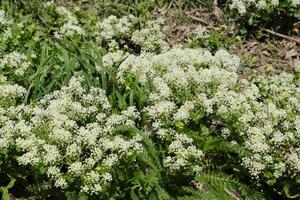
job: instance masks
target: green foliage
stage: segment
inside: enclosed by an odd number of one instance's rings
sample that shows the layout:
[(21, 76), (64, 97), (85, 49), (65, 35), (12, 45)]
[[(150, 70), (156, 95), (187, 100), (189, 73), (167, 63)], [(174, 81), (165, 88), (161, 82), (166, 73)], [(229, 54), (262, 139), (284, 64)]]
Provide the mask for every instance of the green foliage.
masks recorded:
[(236, 180), (230, 176), (222, 173), (208, 172), (209, 173), (204, 173), (200, 175), (196, 176), (195, 180), (198, 184), (202, 184), (205, 192), (204, 193), (201, 197), (203, 199), (235, 199), (240, 198), (250, 200), (263, 200), (264, 198), (262, 194), (258, 192), (254, 191), (246, 185)]
[(12, 178), (7, 186), (3, 187), (0, 188), (2, 193), (2, 199), (5, 200), (10, 200), (9, 189), (10, 189), (14, 186), (16, 179)]
[[(299, 136), (295, 134), (298, 129), (298, 97), (293, 75), (285, 75), (268, 78), (263, 77), (252, 80), (240, 80), (236, 71), (240, 60), (225, 51), (217, 50), (240, 40), (238, 31), (227, 35), (228, 27), (220, 27), (209, 33), (201, 26), (196, 32), (196, 37), (189, 40), (188, 46), (212, 49), (213, 53), (200, 49), (171, 48), (165, 40), (166, 27), (162, 19), (147, 22), (151, 17), (151, 12), (158, 7), (162, 9), (179, 9), (196, 8), (200, 5), (211, 6), (213, 1), (162, 0), (136, 1), (76, 1), (65, 8), (62, 3), (36, 0), (2, 0), (0, 6), (0, 188), (2, 199), (6, 200), (14, 198), (23, 199), (148, 199), (152, 200), (187, 199), (253, 199), (284, 198), (295, 199), (299, 197), (299, 179), (297, 164), (299, 160)], [(294, 17), (298, 11), (285, 3), (277, 7), (257, 14), (254, 8), (240, 19), (249, 18), (249, 25), (267, 23), (276, 12), (280, 17), (285, 13)], [(259, 148), (270, 147), (270, 156), (279, 167), (270, 164), (256, 174), (255, 167), (241, 164), (247, 159), (258, 162), (260, 158), (256, 153), (255, 144)], [(273, 130), (263, 142), (251, 136), (258, 134), (263, 139), (268, 132), (263, 124), (269, 124)], [(281, 141), (281, 132), (286, 133), (286, 142)], [(119, 17), (107, 17), (113, 13)], [(262, 161), (269, 164), (263, 156)]]
[(293, 24), (300, 20), (299, 16), (300, 6), (299, 1), (290, 0), (268, 1), (263, 0), (261, 1), (239, 1), (220, 1), (220, 6), (223, 7), (226, 12), (227, 13), (232, 16), (250, 30), (253, 30), (261, 28), (271, 28), (281, 32), (290, 33), (293, 27)]
[(193, 48), (199, 48), (197, 47), (205, 48), (209, 49), (213, 51), (224, 48), (225, 49), (229, 49), (230, 45), (241, 41), (245, 34), (245, 33), (242, 29), (238, 29), (232, 30), (236, 27), (230, 27), (225, 25), (218, 27), (214, 28), (213, 30), (209, 31), (204, 27), (200, 25), (194, 32), (194, 34), (190, 37), (188, 41), (188, 45)]

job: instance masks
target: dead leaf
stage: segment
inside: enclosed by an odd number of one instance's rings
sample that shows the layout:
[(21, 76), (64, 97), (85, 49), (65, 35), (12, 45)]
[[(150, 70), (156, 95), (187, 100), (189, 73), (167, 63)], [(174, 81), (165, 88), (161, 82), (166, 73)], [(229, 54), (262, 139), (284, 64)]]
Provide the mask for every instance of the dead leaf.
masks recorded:
[(224, 190), (228, 195), (236, 200), (241, 200), (240, 195), (235, 192), (232, 192), (230, 191), (226, 188), (224, 188)]
[(293, 65), (294, 69), (296, 72), (300, 72), (300, 59), (296, 59), (295, 61), (294, 59), (294, 64)]
[(285, 59), (289, 60), (294, 59), (292, 58), (296, 56), (299, 55), (297, 51), (294, 49), (290, 49), (292, 50), (287, 51), (285, 55)]
[(193, 180), (190, 182), (190, 185), (194, 187), (198, 190), (202, 192), (204, 192), (204, 185), (201, 183), (197, 181)]

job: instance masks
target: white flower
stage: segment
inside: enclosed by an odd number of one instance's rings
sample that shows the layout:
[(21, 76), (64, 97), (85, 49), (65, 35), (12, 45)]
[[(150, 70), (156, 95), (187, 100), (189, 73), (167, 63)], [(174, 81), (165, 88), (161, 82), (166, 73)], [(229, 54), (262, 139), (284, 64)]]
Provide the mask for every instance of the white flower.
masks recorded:
[(8, 18), (5, 12), (6, 11), (0, 10), (0, 26), (5, 26), (13, 24), (11, 23), (13, 22), (9, 19)]
[(206, 39), (210, 36), (209, 35), (206, 29), (206, 28), (200, 25), (200, 26), (197, 27), (195, 31), (194, 30), (196, 37), (195, 35), (196, 39)]
[(111, 182), (112, 180), (112, 175), (108, 173), (106, 173), (102, 175), (103, 180), (107, 182)]
[(230, 131), (228, 128), (223, 128), (221, 132), (222, 137), (227, 138), (229, 137), (231, 132)]
[(84, 172), (84, 170), (83, 172), (84, 168), (82, 163), (77, 161), (78, 162), (75, 162), (70, 165), (68, 170), (69, 172), (70, 173), (74, 175), (79, 175), (79, 174)]
[(67, 184), (66, 180), (63, 178), (61, 177), (56, 180), (55, 181), (54, 186), (58, 188), (64, 188)]
[[(68, 23), (66, 24), (65, 24), (60, 28), (60, 32), (57, 34), (66, 36), (71, 37), (75, 35), (79, 35), (80, 36), (84, 35), (85, 32), (84, 31), (80, 26)], [(58, 38), (60, 38), (59, 36)]]
[(273, 7), (277, 7), (279, 4), (279, 0), (271, 0), (271, 4)]
[(277, 163), (274, 165), (275, 172), (274, 170), (274, 177), (278, 178), (281, 177), (286, 170), (286, 168), (285, 163), (281, 162)]
[(18, 162), (22, 165), (26, 165), (30, 164), (31, 165), (35, 165), (39, 163), (41, 159), (38, 155), (38, 151), (36, 147), (35, 147), (31, 149), (30, 150), (30, 151), (24, 154), (18, 158)]
[(292, 5), (295, 7), (299, 6), (300, 4), (300, 0), (291, 0)]
[(60, 169), (56, 166), (50, 166), (47, 171), (47, 173), (48, 177), (52, 177), (56, 178), (61, 176), (61, 174)]
[(81, 153), (81, 147), (76, 143), (74, 143), (68, 146), (67, 147), (66, 151), (66, 155), (72, 157), (76, 157), (80, 155)]
[[(79, 25), (79, 23), (76, 17), (69, 11), (64, 7), (63, 6), (60, 6), (56, 7), (56, 9), (57, 14), (59, 14), (63, 19), (63, 23), (60, 28), (59, 31), (55, 31), (54, 34), (54, 36), (58, 38), (62, 38), (63, 36), (70, 37), (78, 35), (76, 36), (82, 36), (86, 33), (85, 32)], [(48, 6), (52, 6), (54, 4), (49, 3)]]
[[(109, 68), (113, 67), (115, 63), (116, 64), (117, 64), (121, 62), (127, 55), (122, 51), (117, 51), (115, 52), (109, 53), (103, 56), (102, 58), (103, 66)], [(97, 71), (101, 71), (102, 69), (100, 68), (96, 68), (99, 70)]]
[(285, 138), (285, 135), (278, 131), (277, 131), (273, 134), (273, 138), (270, 140), (272, 141), (276, 144), (280, 144), (284, 142)]
[(44, 162), (47, 166), (47, 164), (51, 164), (56, 163), (61, 156), (59, 151), (57, 147), (53, 145), (50, 145), (46, 144), (42, 146), (44, 147), (43, 148), (45, 152), (44, 157)]
[(175, 104), (173, 102), (167, 101), (163, 101), (158, 103), (154, 106), (148, 107), (145, 110), (148, 114), (150, 117), (154, 119), (159, 117), (163, 115), (168, 115), (175, 110)]
[(148, 21), (145, 28), (137, 31), (133, 32), (131, 39), (136, 45), (140, 45), (141, 46), (143, 51), (150, 52), (160, 51), (168, 49), (168, 44), (165, 40), (165, 34), (166, 28), (164, 25), (164, 20), (161, 18), (154, 21)]
[(111, 41), (120, 37), (124, 37), (129, 35), (132, 27), (134, 18), (130, 16), (129, 17), (125, 16), (121, 18), (117, 18), (116, 16), (109, 16), (102, 21), (97, 23), (96, 26), (100, 32), (95, 34), (99, 36), (98, 40), (102, 41), (103, 40)]
[(110, 156), (105, 158), (103, 161), (103, 165), (109, 168), (111, 168), (118, 160), (119, 159), (117, 155), (115, 154), (111, 154)]
[(249, 138), (245, 143), (246, 146), (254, 152), (258, 153), (259, 152), (268, 152), (269, 148), (268, 144), (266, 142), (266, 138), (264, 134), (260, 129), (255, 127), (252, 127), (248, 129), (247, 134)]
[(187, 122), (189, 120), (190, 116), (189, 112), (194, 109), (194, 104), (190, 101), (186, 101), (178, 110), (176, 114), (175, 112), (174, 119), (179, 121), (183, 121)]
[(9, 69), (13, 70), (13, 73), (18, 76), (23, 76), (26, 71), (30, 66), (30, 64), (27, 60), (27, 57), (23, 54), (15, 51), (11, 53), (4, 56), (0, 61), (0, 70), (9, 70)]
[(291, 152), (286, 155), (287, 162), (296, 172), (300, 172), (300, 150), (299, 148), (297, 149), (291, 149)]

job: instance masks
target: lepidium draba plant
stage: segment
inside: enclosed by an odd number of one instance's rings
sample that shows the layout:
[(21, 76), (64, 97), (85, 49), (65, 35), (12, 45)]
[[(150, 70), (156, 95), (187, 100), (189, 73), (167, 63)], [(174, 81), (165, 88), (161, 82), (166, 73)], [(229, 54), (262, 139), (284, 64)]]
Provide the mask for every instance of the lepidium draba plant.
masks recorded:
[(0, 21), (1, 33), (0, 31), (1, 39), (1, 43), (7, 41), (11, 36), (11, 27), (13, 23), (13, 19), (12, 21), (3, 10), (0, 10)]
[(111, 186), (113, 169), (124, 159), (127, 163), (130, 159), (134, 165), (136, 155), (142, 152), (142, 136), (136, 133), (124, 133), (122, 136), (122, 131), (118, 131), (118, 127), (123, 126), (130, 128), (135, 127), (135, 121), (139, 119), (139, 114), (134, 107), (130, 107), (120, 113), (113, 113), (110, 105), (104, 91), (96, 88), (91, 89), (89, 93), (86, 92), (78, 79), (73, 78), (68, 85), (60, 90), (48, 95), (43, 98), (34, 106), (21, 106), (11, 107), (6, 110), (1, 110), (1, 129), (0, 133), (1, 152), (7, 152), (7, 156), (17, 161), (20, 166), (29, 167), (40, 172), (40, 176), (45, 177), (44, 183), (49, 187), (58, 188), (58, 191), (75, 191), (98, 196), (104, 196)]
[(168, 43), (165, 40), (165, 35), (167, 28), (163, 19), (157, 19), (152, 21), (148, 21), (145, 25), (139, 28), (138, 23), (138, 19), (133, 16), (125, 16), (121, 18), (114, 16), (110, 16), (97, 23), (95, 29), (95, 33), (97, 41), (108, 47), (108, 50), (113, 51), (122, 49), (126, 51), (133, 52), (138, 52), (138, 51), (159, 53), (160, 52), (168, 49), (169, 47)]
[(86, 33), (80, 25), (78, 20), (74, 14), (65, 7), (61, 6), (59, 6), (53, 2), (51, 1), (46, 3), (45, 3), (43, 8), (41, 9), (45, 9), (45, 13), (44, 15), (47, 22), (51, 24), (53, 28), (57, 26), (56, 30), (54, 32), (54, 36), (58, 38), (67, 37), (78, 37), (82, 36)]
[(266, 11), (271, 10), (271, 9), (285, 5), (287, 5), (291, 7), (292, 8), (296, 8), (300, 6), (300, 1), (298, 0), (232, 0), (232, 2), (230, 6), (232, 9), (236, 9), (239, 13), (243, 15), (249, 10), (253, 7), (259, 10)]
[[(265, 183), (272, 187), (276, 188), (281, 195), (283, 187), (286, 196), (299, 195), (297, 191), (298, 183), (300, 154), (299, 149), (299, 91), (294, 82), (294, 76), (290, 74), (284, 74), (268, 78), (259, 77), (252, 80), (240, 79), (237, 73), (239, 66), (239, 59), (223, 50), (219, 50), (213, 55), (207, 51), (200, 49), (173, 49), (167, 52), (157, 55), (148, 54), (137, 56), (131, 55), (119, 66), (117, 76), (120, 84), (129, 85), (128, 81), (137, 80), (148, 96), (147, 106), (142, 111), (146, 124), (150, 127), (152, 136), (165, 140), (173, 140), (168, 147), (168, 152), (174, 155), (179, 152), (180, 160), (167, 156), (164, 161), (164, 166), (173, 169), (186, 169), (189, 156), (196, 161), (202, 153), (192, 146), (186, 151), (174, 151), (180, 149), (184, 144), (176, 139), (180, 134), (196, 139), (195, 143), (214, 164), (220, 164), (213, 152), (220, 152), (225, 156), (233, 150), (236, 156), (232, 161), (240, 171), (247, 170), (246, 176), (253, 180), (252, 182)], [(209, 141), (212, 137), (227, 144), (223, 150), (221, 146), (209, 147)], [(193, 166), (192, 170), (205, 170), (205, 168), (188, 164), (189, 167)], [(183, 140), (180, 141), (187, 141), (192, 139)]]
[[(276, 76), (260, 77), (249, 80), (239, 76), (240, 59), (224, 50), (218, 50), (214, 54), (205, 49), (171, 48), (165, 40), (166, 27), (163, 20), (159, 19), (140, 25), (134, 16), (119, 17), (113, 16), (103, 19), (93, 18), (95, 25), (84, 24), (85, 20), (70, 8), (59, 6), (52, 2), (39, 5), (43, 8), (38, 17), (34, 15), (17, 17), (12, 20), (6, 12), (0, 11), (1, 40), (0, 71), (0, 189), (3, 194), (30, 199), (152, 199), (157, 200), (182, 199), (227, 199), (234, 193), (242, 199), (253, 199), (255, 191), (263, 191), (264, 196), (299, 198), (300, 148), (299, 123), (299, 88), (295, 85), (295, 75), (285, 73)], [(239, 9), (239, 15), (251, 13), (252, 8), (262, 12), (272, 12), (286, 3), (294, 13), (299, 3), (292, 1), (231, 1), (233, 10)], [(197, 40), (206, 40), (209, 36), (206, 30), (200, 27), (197, 31)], [(18, 31), (12, 31), (14, 26)]]
[(284, 28), (291, 28), (293, 23), (297, 22), (299, 18), (300, 4), (300, 0), (232, 0), (227, 3), (229, 3), (229, 7), (236, 18), (241, 19), (240, 22), (246, 21), (249, 25), (254, 26), (260, 27), (262, 26), (266, 27), (271, 26), (274, 28), (284, 30)]
[(26, 74), (28, 70), (31, 66), (30, 62), (28, 62), (27, 58), (24, 54), (14, 51), (14, 52), (2, 55), (0, 59), (0, 86), (1, 90), (0, 97), (1, 107), (6, 108), (10, 106), (13, 106), (17, 104), (26, 96), (27, 90), (24, 88), (26, 84)]

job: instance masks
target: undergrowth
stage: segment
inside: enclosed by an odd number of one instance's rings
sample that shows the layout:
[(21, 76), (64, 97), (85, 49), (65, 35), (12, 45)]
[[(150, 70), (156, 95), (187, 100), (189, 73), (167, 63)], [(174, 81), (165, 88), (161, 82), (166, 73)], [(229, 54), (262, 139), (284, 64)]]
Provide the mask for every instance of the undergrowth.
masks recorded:
[(65, 2), (21, 1), (1, 1), (0, 20), (0, 188), (3, 200), (14, 199), (159, 199), (295, 199), (299, 198), (300, 147), (299, 122), (299, 88), (296, 84), (300, 75), (284, 73), (274, 76), (262, 76), (246, 79), (240, 76), (241, 60), (220, 47), (225, 47), (239, 39), (234, 37), (226, 45), (220, 36), (224, 28), (217, 29), (215, 34), (209, 34), (200, 26), (188, 44), (170, 46), (166, 40), (167, 27), (164, 18), (150, 19), (150, 11), (157, 6), (184, 9), (214, 3), (205, 1), (120, 1), (110, 2), (107, 10), (107, 1), (97, 1), (93, 2), (79, 1), (69, 5)]

